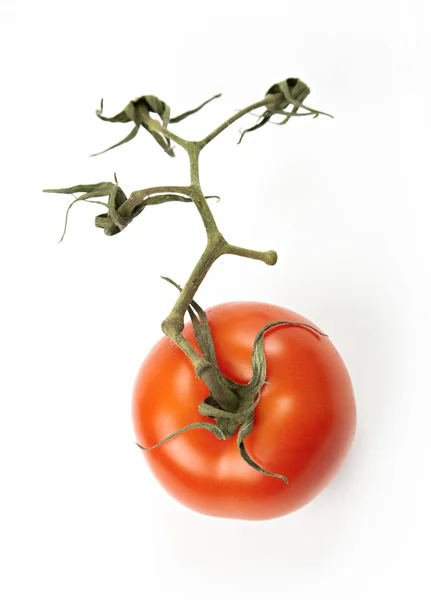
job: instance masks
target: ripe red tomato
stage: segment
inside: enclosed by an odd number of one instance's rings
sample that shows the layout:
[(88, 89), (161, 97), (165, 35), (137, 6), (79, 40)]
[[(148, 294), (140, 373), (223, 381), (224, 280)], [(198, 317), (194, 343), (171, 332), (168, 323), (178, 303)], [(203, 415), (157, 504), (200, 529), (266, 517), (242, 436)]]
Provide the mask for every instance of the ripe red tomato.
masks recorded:
[[(356, 421), (355, 401), (350, 379), (344, 363), (330, 340), (305, 327), (288, 325), (276, 327), (265, 332), (264, 345), (267, 361), (267, 385), (263, 385), (260, 403), (256, 408), (253, 432), (245, 439), (245, 446), (250, 456), (265, 469), (285, 475), (290, 483), (257, 472), (241, 459), (235, 437), (220, 441), (210, 431), (196, 429), (188, 431), (154, 450), (143, 451), (156, 477), (168, 492), (181, 503), (199, 512), (213, 516), (257, 520), (279, 517), (304, 506), (323, 489), (340, 466), (352, 442)], [(196, 376), (189, 360), (169, 339), (163, 338), (154, 347), (142, 365), (136, 381), (133, 399), (133, 420), (138, 443), (146, 447), (154, 445), (165, 437), (191, 423), (199, 421), (214, 421), (200, 415), (197, 407), (209, 394), (207, 387)], [(234, 302), (213, 307), (206, 311), (220, 369), (228, 377), (240, 383), (247, 383), (252, 375), (251, 356), (254, 339), (261, 328), (274, 320), (290, 320), (313, 324), (301, 316), (285, 308), (257, 302)], [(189, 322), (184, 329), (184, 335), (198, 349), (192, 327)]]

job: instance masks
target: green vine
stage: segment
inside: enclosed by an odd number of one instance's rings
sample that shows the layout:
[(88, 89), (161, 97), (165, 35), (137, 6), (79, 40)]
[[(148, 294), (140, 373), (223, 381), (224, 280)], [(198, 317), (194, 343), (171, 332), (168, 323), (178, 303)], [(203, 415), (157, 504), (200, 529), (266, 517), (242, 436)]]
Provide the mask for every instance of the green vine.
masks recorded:
[[(229, 243), (220, 232), (201, 187), (199, 175), (199, 160), (201, 151), (225, 129), (244, 116), (258, 109), (265, 109), (254, 126), (243, 131), (238, 142), (242, 141), (245, 134), (261, 128), (278, 114), (284, 118), (278, 124), (286, 124), (292, 117), (328, 115), (302, 104), (310, 92), (308, 85), (296, 78), (290, 78), (271, 86), (263, 98), (238, 111), (200, 141), (186, 140), (172, 132), (169, 126), (189, 117), (220, 95), (215, 96), (195, 108), (174, 118), (170, 118), (170, 107), (156, 96), (148, 95), (134, 99), (117, 115), (110, 117), (103, 116), (103, 99), (96, 113), (99, 118), (107, 122), (134, 123), (133, 128), (125, 138), (99, 154), (128, 142), (136, 136), (142, 128), (148, 132), (170, 157), (174, 157), (172, 141), (187, 152), (190, 166), (190, 184), (186, 186), (166, 186), (150, 187), (132, 192), (128, 198), (119, 185), (115, 174), (114, 181), (56, 189), (45, 189), (46, 193), (83, 194), (74, 199), (67, 209), (64, 231), (60, 241), (64, 238), (70, 209), (75, 203), (82, 201), (104, 205), (107, 211), (96, 217), (95, 224), (109, 236), (119, 234), (147, 207), (169, 202), (193, 202), (198, 210), (207, 234), (207, 244), (183, 289), (170, 279), (164, 278), (178, 288), (179, 295), (171, 311), (162, 323), (162, 330), (187, 356), (193, 365), (197, 376), (207, 385), (210, 395), (198, 408), (201, 415), (212, 418), (215, 422), (194, 423), (171, 435), (149, 450), (159, 446), (188, 429), (200, 427), (209, 430), (220, 439), (227, 439), (237, 433), (238, 449), (243, 459), (253, 468), (264, 474), (287, 480), (284, 476), (266, 471), (249, 456), (245, 448), (244, 439), (252, 430), (255, 410), (266, 378), (266, 362), (263, 346), (264, 333), (269, 329), (278, 326), (302, 326), (319, 335), (325, 335), (307, 324), (285, 321), (270, 323), (259, 332), (254, 343), (252, 360), (253, 376), (248, 384), (240, 385), (226, 378), (218, 367), (210, 330), (205, 313), (194, 300), (195, 294), (213, 264), (220, 256), (228, 254), (258, 260), (268, 265), (277, 263), (277, 253), (273, 250), (262, 251), (244, 248)], [(201, 352), (197, 351), (183, 335), (185, 312), (189, 313)], [(93, 199), (108, 196), (108, 202)]]

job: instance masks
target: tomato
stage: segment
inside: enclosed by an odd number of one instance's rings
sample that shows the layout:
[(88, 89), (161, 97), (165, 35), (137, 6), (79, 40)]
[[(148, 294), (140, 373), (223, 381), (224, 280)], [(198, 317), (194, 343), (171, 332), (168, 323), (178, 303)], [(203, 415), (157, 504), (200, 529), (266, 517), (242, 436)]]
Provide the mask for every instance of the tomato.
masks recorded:
[[(245, 440), (246, 450), (253, 460), (266, 469), (287, 476), (289, 483), (255, 471), (241, 458), (235, 437), (224, 440), (217, 439), (210, 431), (196, 429), (189, 430), (155, 449), (143, 452), (155, 476), (166, 490), (182, 504), (201, 513), (219, 517), (258, 520), (280, 517), (305, 505), (325, 487), (340, 466), (352, 442), (356, 421), (355, 400), (348, 372), (340, 356), (330, 340), (305, 327), (286, 325), (268, 330), (265, 334), (264, 345), (267, 362), (267, 376), (256, 411), (253, 431)], [(142, 365), (136, 380), (133, 397), (133, 421), (138, 444), (147, 447), (154, 445), (172, 433), (193, 422), (212, 420), (199, 414), (197, 406), (210, 395), (206, 385), (198, 379), (188, 358), (167, 338), (163, 338), (154, 347)], [(239, 383), (247, 383), (252, 376), (251, 359), (253, 343), (259, 330), (270, 322), (280, 320), (298, 321), (312, 325), (307, 319), (285, 308), (259, 302), (234, 302), (216, 306), (206, 311), (213, 338), (218, 364), (224, 375)], [(191, 323), (187, 323), (182, 334), (198, 349)]]

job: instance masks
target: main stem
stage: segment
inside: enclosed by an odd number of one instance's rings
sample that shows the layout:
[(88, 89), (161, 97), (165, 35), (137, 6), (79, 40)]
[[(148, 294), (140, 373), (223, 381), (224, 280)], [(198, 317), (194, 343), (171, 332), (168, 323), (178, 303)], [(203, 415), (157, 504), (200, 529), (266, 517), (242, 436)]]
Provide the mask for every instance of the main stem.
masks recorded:
[(231, 254), (259, 260), (270, 265), (276, 264), (277, 256), (275, 251), (260, 252), (231, 245), (225, 239), (219, 230), (210, 208), (201, 188), (199, 174), (199, 158), (201, 150), (220, 133), (235, 121), (252, 110), (267, 104), (269, 98), (265, 99), (253, 104), (234, 115), (201, 141), (186, 141), (164, 128), (157, 126), (165, 136), (175, 141), (187, 151), (190, 164), (190, 183), (189, 194), (199, 212), (207, 234), (207, 245), (177, 299), (169, 315), (162, 323), (162, 330), (189, 357), (195, 368), (196, 373), (206, 384), (210, 392), (222, 409), (234, 411), (240, 401), (235, 394), (220, 383), (216, 366), (209, 363), (198, 353), (182, 334), (185, 314), (197, 291), (214, 262), (224, 254)]

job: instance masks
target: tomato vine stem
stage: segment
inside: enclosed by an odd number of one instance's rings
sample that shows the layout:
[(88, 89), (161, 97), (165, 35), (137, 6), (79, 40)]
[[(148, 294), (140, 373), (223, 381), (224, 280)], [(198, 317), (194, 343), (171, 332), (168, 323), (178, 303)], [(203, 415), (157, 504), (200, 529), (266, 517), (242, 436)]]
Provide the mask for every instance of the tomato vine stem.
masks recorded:
[[(280, 124), (286, 123), (291, 117), (300, 116), (326, 114), (308, 107), (302, 103), (311, 90), (298, 78), (289, 78), (271, 86), (263, 98), (236, 112), (205, 137), (197, 141), (184, 139), (168, 128), (169, 123), (176, 123), (193, 114), (221, 94), (214, 96), (194, 109), (172, 118), (167, 104), (155, 96), (149, 95), (134, 99), (117, 115), (110, 117), (103, 116), (103, 101), (95, 114), (104, 121), (125, 123), (133, 121), (134, 127), (127, 136), (108, 150), (128, 142), (136, 136), (143, 126), (170, 157), (174, 155), (172, 141), (188, 153), (190, 172), (190, 184), (186, 186), (157, 186), (135, 191), (127, 198), (114, 176), (115, 182), (102, 182), (57, 189), (47, 189), (46, 192), (74, 194), (78, 192), (84, 193), (72, 202), (68, 210), (78, 201), (103, 204), (108, 211), (96, 217), (95, 225), (104, 229), (106, 235), (115, 235), (121, 231), (148, 206), (174, 201), (193, 202), (199, 213), (207, 235), (206, 246), (179, 295), (171, 311), (162, 323), (162, 330), (187, 356), (194, 366), (197, 376), (203, 380), (220, 409), (234, 413), (242, 401), (230, 383), (224, 379), (217, 366), (198, 352), (182, 334), (185, 314), (194, 300), (194, 296), (211, 267), (218, 258), (228, 254), (260, 261), (270, 266), (277, 263), (277, 253), (273, 250), (261, 251), (239, 247), (228, 242), (220, 232), (200, 183), (199, 160), (201, 151), (220, 134), (239, 119), (259, 108), (266, 108), (254, 126), (243, 131), (238, 143), (242, 140), (244, 135), (265, 125), (275, 115), (284, 115), (284, 119)], [(109, 195), (108, 204), (92, 199)], [(285, 110), (289, 105), (293, 107), (289, 112)], [(299, 108), (307, 111), (299, 114)], [(159, 119), (153, 117), (155, 113)]]
[(258, 260), (268, 265), (275, 265), (277, 261), (277, 254), (274, 250), (260, 251), (238, 247), (227, 242), (221, 233), (218, 227), (201, 187), (199, 169), (200, 151), (221, 133), (236, 121), (247, 114), (261, 107), (277, 107), (285, 98), (281, 92), (267, 94), (264, 98), (238, 111), (200, 141), (185, 140), (172, 132), (155, 119), (149, 127), (160, 133), (166, 138), (175, 142), (188, 153), (190, 168), (190, 186), (187, 191), (198, 210), (204, 225), (207, 236), (207, 245), (182, 290), (170, 313), (162, 323), (162, 330), (188, 357), (194, 366), (197, 376), (205, 382), (212, 396), (221, 408), (228, 411), (233, 411), (238, 407), (240, 400), (234, 392), (219, 382), (220, 378), (214, 365), (210, 365), (193, 347), (182, 335), (185, 314), (202, 282), (213, 264), (220, 256), (228, 254)]
[[(221, 384), (216, 368), (198, 354), (182, 334), (185, 314), (202, 282), (213, 264), (220, 256), (228, 254), (259, 260), (268, 265), (274, 265), (277, 260), (277, 253), (273, 250), (263, 252), (234, 246), (226, 241), (219, 229), (200, 185), (199, 170), (199, 158), (201, 149), (233, 122), (251, 110), (262, 105), (262, 101), (252, 105), (224, 123), (204, 140), (200, 142), (181, 140), (180, 144), (188, 153), (190, 165), (190, 185), (188, 193), (196, 206), (204, 225), (207, 236), (207, 245), (182, 290), (169, 315), (162, 323), (162, 331), (178, 345), (193, 363), (197, 376), (205, 382), (212, 396), (223, 409), (232, 411), (239, 405), (239, 399), (235, 393)], [(165, 128), (159, 128), (165, 137), (172, 139), (170, 131)], [(179, 143), (179, 137), (175, 136), (177, 143)]]

